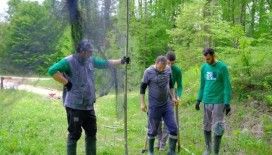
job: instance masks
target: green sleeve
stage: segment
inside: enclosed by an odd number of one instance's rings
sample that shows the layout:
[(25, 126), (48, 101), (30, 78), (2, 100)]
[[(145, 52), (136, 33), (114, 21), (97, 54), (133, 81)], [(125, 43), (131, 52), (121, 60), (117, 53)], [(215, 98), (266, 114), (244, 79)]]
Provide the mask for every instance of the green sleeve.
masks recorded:
[(182, 85), (182, 72), (180, 68), (178, 71), (177, 69), (177, 75), (176, 79), (177, 85), (177, 92), (176, 92), (178, 97), (181, 97), (183, 88)]
[(59, 71), (60, 72), (69, 74), (70, 70), (69, 64), (67, 60), (65, 58), (56, 63), (51, 66), (48, 70), (48, 73), (51, 77), (52, 76), (57, 72)]
[(205, 84), (205, 80), (204, 69), (204, 64), (201, 68), (200, 84), (199, 93), (198, 91), (198, 96), (197, 100), (202, 101), (203, 97), (204, 88)]
[(226, 66), (224, 66), (222, 70), (223, 72), (224, 89), (224, 104), (229, 104), (231, 99), (231, 85), (230, 81), (229, 74), (228, 70)]
[(100, 69), (108, 68), (109, 66), (109, 62), (107, 60), (96, 57), (92, 57), (93, 61), (94, 67)]

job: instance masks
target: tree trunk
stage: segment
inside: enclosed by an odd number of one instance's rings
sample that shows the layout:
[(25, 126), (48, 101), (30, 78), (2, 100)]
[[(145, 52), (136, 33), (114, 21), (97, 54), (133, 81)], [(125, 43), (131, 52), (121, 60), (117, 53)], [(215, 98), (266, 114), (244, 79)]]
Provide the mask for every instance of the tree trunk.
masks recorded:
[(269, 6), (270, 12), (272, 11), (272, 0), (266, 0)]
[(105, 26), (104, 24), (105, 30), (109, 30), (108, 29), (110, 26), (110, 12), (111, 4), (111, 0), (104, 0), (104, 22)]
[(267, 26), (266, 22), (267, 20), (268, 22), (267, 17), (265, 17), (266, 11), (265, 5), (265, 1), (263, 0), (259, 0), (259, 24), (258, 28), (259, 26), (259, 30), (258, 34), (264, 33), (266, 30)]
[(83, 37), (83, 35), (82, 20), (81, 15), (78, 8), (78, 1), (76, 0), (67, 0), (68, 5), (69, 13), (71, 28), (71, 33), (74, 46), (76, 47), (79, 42)]
[[(204, 31), (206, 35), (204, 38), (204, 48), (211, 47), (212, 45), (212, 40), (210, 36), (208, 35), (210, 34), (209, 30), (210, 26), (209, 28), (209, 23), (204, 23)], [(207, 1), (203, 9), (203, 15), (204, 19), (206, 18), (210, 18), (208, 17), (211, 16), (211, 4), (212, 0), (207, 0)]]
[(235, 22), (235, 0), (232, 0), (232, 23), (234, 26)]
[(250, 13), (251, 18), (249, 32), (249, 36), (253, 37), (254, 35), (255, 24), (255, 20), (256, 6), (256, 0), (252, 0), (252, 4), (253, 2), (252, 7)]
[(140, 19), (143, 19), (143, 9), (142, 2), (143, 4), (142, 0), (138, 0), (138, 7)]
[(246, 17), (246, 0), (242, 0), (241, 8), (240, 15), (240, 22), (243, 27), (244, 33), (245, 31)]

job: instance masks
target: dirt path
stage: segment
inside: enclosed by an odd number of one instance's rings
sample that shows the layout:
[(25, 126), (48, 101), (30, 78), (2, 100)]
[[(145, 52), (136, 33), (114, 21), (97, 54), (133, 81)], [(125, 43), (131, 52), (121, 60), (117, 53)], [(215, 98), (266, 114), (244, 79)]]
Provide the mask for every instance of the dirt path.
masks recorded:
[(48, 88), (34, 86), (32, 85), (28, 85), (24, 84), (24, 81), (27, 80), (47, 80), (50, 78), (37, 78), (29, 77), (31, 78), (25, 77), (4, 77), (3, 88), (6, 89), (12, 89), (23, 90), (40, 95), (48, 97), (54, 99), (61, 99), (62, 93), (61, 91)]

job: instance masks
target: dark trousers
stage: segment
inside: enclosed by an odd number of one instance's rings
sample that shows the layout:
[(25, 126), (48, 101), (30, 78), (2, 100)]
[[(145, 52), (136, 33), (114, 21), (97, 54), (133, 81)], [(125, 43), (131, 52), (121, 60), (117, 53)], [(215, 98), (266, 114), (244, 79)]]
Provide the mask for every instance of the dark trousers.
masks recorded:
[(67, 118), (68, 124), (68, 129), (69, 133), (68, 136), (68, 140), (78, 141), (81, 136), (82, 131), (82, 127), (83, 128), (85, 132), (86, 137), (90, 137), (91, 138), (96, 139), (97, 128), (95, 112), (94, 110), (79, 110), (73, 109), (66, 107)]

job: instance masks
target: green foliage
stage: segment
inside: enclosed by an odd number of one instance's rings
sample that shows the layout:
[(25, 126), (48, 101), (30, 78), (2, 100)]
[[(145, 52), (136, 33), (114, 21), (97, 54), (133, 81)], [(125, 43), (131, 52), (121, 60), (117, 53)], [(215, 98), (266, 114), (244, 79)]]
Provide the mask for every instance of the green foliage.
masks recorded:
[(56, 43), (54, 48), (53, 51), (49, 54), (44, 55), (45, 64), (41, 66), (39, 66), (42, 72), (47, 71), (48, 67), (52, 65), (54, 63), (62, 59), (62, 58), (71, 54), (74, 53), (75, 50), (73, 44), (71, 36), (71, 31), (70, 27), (66, 27), (64, 30), (63, 34), (59, 37), (59, 40), (56, 40)]
[(4, 35), (8, 32), (6, 32), (7, 30), (7, 26), (9, 26), (5, 23), (0, 22), (0, 58), (5, 54), (5, 50), (4, 50), (6, 45), (5, 42), (6, 41), (4, 36), (6, 36)]
[(143, 67), (147, 67), (150, 65), (154, 63), (156, 57), (160, 55), (164, 55), (169, 41), (169, 37), (166, 33), (166, 29), (170, 28), (167, 24), (163, 24), (166, 22), (162, 19), (158, 18), (151, 19), (153, 18), (151, 18), (142, 29), (134, 29), (139, 32), (133, 32), (137, 34), (135, 38), (136, 42), (136, 46), (140, 48), (136, 51), (136, 61), (140, 64), (145, 66)]
[(3, 56), (5, 59), (3, 68), (7, 69), (10, 72), (14, 72), (27, 74), (36, 73), (45, 73), (47, 69), (45, 69), (46, 61), (48, 56), (54, 52), (56, 45), (57, 41), (61, 34), (62, 25), (58, 23), (56, 18), (52, 17), (52, 15), (48, 9), (44, 6), (37, 3), (39, 2), (25, 2), (13, 1), (9, 3), (10, 5), (10, 15), (8, 27), (8, 31), (5, 33), (4, 37), (6, 41), (5, 55)]
[(156, 57), (160, 55), (164, 55), (169, 47), (170, 38), (168, 33), (167, 35), (167, 30), (173, 28), (175, 20), (174, 19), (178, 11), (177, 9), (181, 3), (181, 1), (172, 0), (166, 1), (159, 0), (153, 3), (150, 3), (146, 1), (142, 1), (140, 6), (138, 6), (138, 12), (134, 12), (131, 19), (131, 34), (135, 41), (134, 43), (136, 47), (133, 51), (135, 58), (137, 62), (141, 67), (145, 68), (154, 63)]
[(261, 101), (266, 101), (267, 104), (269, 104), (269, 95), (271, 91), (271, 84), (270, 80), (271, 68), (271, 62), (267, 61), (267, 60), (271, 59), (270, 49), (267, 49), (259, 47), (252, 47), (250, 46), (245, 48), (238, 51), (239, 52), (239, 57), (235, 57), (238, 59), (234, 61), (233, 66), (236, 66), (231, 68), (233, 85), (234, 89), (234, 93), (237, 94), (240, 99), (248, 98), (252, 97)]
[[(223, 9), (232, 9), (227, 6), (222, 4), (229, 3), (221, 1), (220, 3), (216, 3), (196, 0), (196, 1), (185, 2), (180, 7), (180, 13), (176, 19), (176, 27), (168, 31), (168, 33), (172, 39), (171, 46), (175, 49), (177, 56), (177, 63), (186, 71), (190, 74), (192, 74), (190, 71), (195, 64), (200, 65), (202, 57), (202, 52), (203, 47), (212, 46), (216, 51), (217, 59), (227, 62), (230, 70), (234, 95), (237, 95), (241, 99), (249, 98), (252, 97), (256, 99), (265, 100), (269, 105), (269, 96), (267, 96), (261, 91), (264, 91), (264, 87), (270, 87), (265, 78), (271, 71), (271, 63), (266, 61), (271, 55), (269, 52), (270, 46), (266, 43), (270, 43), (271, 39), (269, 36), (271, 36), (269, 31), (256, 32), (255, 34), (260, 34), (258, 38), (249, 37), (247, 31), (242, 23), (236, 22), (233, 23), (232, 20), (224, 20), (225, 13)], [(188, 89), (192, 89), (192, 85), (190, 85)], [(236, 2), (238, 3), (242, 5), (242, 2)], [(271, 93), (271, 90), (265, 90)], [(188, 83), (184, 83), (185, 86)]]
[(195, 104), (198, 92), (200, 79), (200, 66), (194, 65), (196, 66), (190, 66), (192, 67), (188, 69), (182, 73), (183, 81), (183, 91), (181, 99), (181, 104), (184, 105), (190, 105)]

